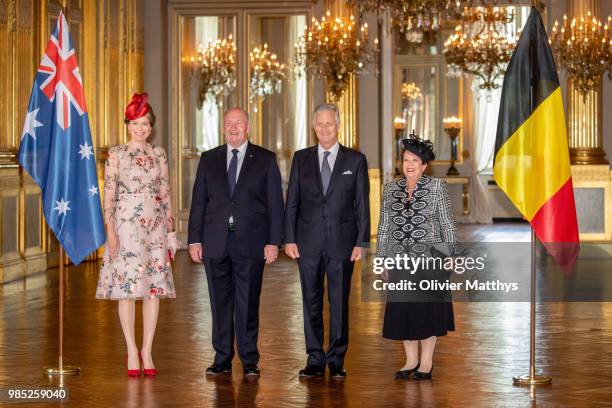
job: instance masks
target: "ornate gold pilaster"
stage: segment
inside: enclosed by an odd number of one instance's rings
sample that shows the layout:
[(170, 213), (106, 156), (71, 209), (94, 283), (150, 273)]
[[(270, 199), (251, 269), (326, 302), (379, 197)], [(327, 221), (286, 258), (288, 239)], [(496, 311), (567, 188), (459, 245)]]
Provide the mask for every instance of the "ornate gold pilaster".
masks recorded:
[[(351, 75), (348, 87), (343, 95), (337, 103), (340, 114), (341, 122), (341, 127), (339, 137), (340, 143), (350, 148), (359, 149), (359, 131), (358, 126), (359, 104), (359, 86), (358, 79), (353, 75)], [(334, 17), (340, 17), (349, 18), (353, 13), (353, 8), (342, 1), (326, 0), (326, 10), (329, 10)], [(332, 95), (326, 91), (326, 99), (328, 103), (332, 101)]]
[[(370, 190), (369, 200), (370, 204), (370, 220), (371, 230), (370, 232), (371, 242), (376, 242), (377, 238), (377, 227), (379, 223), (381, 200), (382, 202), (382, 183), (381, 170), (377, 168), (370, 168), (368, 171)], [(374, 246), (372, 246), (373, 250)]]
[[(601, 82), (584, 97), (575, 87), (569, 78), (568, 83), (568, 133), (571, 163), (583, 165), (588, 164), (607, 164), (606, 154), (602, 147), (603, 143), (602, 120), (602, 86)], [(596, 18), (600, 12), (599, 0), (568, 0), (569, 20), (575, 17), (586, 16), (589, 10)]]

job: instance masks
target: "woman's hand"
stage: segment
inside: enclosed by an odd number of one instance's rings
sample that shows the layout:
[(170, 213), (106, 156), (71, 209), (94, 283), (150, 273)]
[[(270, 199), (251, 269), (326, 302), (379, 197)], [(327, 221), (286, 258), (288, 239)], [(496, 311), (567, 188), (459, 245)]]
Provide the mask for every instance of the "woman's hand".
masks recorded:
[(107, 248), (109, 252), (109, 256), (114, 259), (117, 255), (119, 250), (119, 239), (117, 233), (111, 230), (107, 234)]
[(181, 243), (177, 240), (176, 236), (176, 232), (169, 232), (171, 233), (167, 233), (167, 248), (169, 253), (169, 257), (168, 261), (172, 261), (174, 258), (176, 253), (180, 247)]

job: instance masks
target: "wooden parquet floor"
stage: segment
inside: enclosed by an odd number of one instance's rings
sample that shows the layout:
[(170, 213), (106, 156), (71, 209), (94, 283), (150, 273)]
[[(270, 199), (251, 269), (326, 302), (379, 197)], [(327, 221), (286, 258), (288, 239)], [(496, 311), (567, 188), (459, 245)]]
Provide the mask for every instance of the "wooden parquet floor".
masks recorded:
[[(266, 269), (261, 304), (260, 347), (262, 376), (257, 380), (244, 380), (237, 357), (232, 377), (207, 378), (203, 372), (212, 360), (210, 307), (203, 267), (190, 262), (183, 250), (175, 263), (176, 300), (162, 300), (153, 356), (160, 373), (157, 378), (128, 378), (125, 373), (125, 346), (114, 302), (94, 300), (99, 265), (91, 263), (67, 269), (65, 312), (65, 364), (80, 365), (82, 375), (64, 379), (71, 395), (67, 406), (98, 407), (436, 407), (612, 407), (612, 303), (551, 303), (538, 305), (537, 364), (539, 371), (553, 377), (553, 385), (534, 390), (512, 386), (512, 375), (527, 374), (529, 361), (529, 303), (455, 303), (457, 331), (439, 340), (434, 360), (434, 377), (431, 382), (395, 381), (392, 374), (404, 363), (401, 343), (382, 339), (381, 333), (384, 304), (361, 301), (359, 272), (354, 273), (350, 314), (350, 345), (346, 363), (348, 375), (344, 381), (325, 379), (300, 380), (297, 375), (305, 360), (299, 276), (294, 262), (284, 258)], [(0, 388), (56, 386), (59, 381), (43, 376), (43, 367), (57, 363), (57, 269), (0, 287)], [(57, 407), (57, 403), (20, 404), (14, 406)], [(141, 338), (140, 330), (141, 316), (137, 312), (137, 338)], [(488, 234), (472, 228), (465, 230), (469, 234)], [(525, 233), (525, 226), (508, 228)]]

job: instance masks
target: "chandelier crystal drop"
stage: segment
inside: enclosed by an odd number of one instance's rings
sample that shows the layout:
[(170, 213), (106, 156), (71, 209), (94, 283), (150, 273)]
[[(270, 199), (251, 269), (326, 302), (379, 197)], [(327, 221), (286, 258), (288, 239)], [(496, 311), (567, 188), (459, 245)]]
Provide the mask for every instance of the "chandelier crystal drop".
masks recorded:
[(352, 15), (348, 18), (332, 17), (328, 10), (326, 14), (320, 21), (313, 17), (310, 26), (304, 28), (303, 34), (295, 45), (296, 53), (295, 60), (296, 74), (300, 76), (305, 74), (309, 76), (325, 79), (327, 90), (336, 102), (340, 99), (349, 84), (351, 75), (361, 76), (369, 73), (368, 65), (376, 61), (378, 54), (378, 39), (374, 39), (374, 45), (370, 44), (367, 22), (358, 27)]
[(380, 23), (382, 24), (386, 10), (388, 10), (389, 16), (389, 29), (398, 31), (404, 35), (407, 41), (418, 43), (422, 41), (423, 37), (426, 32), (436, 33), (440, 27), (441, 23), (447, 14), (452, 13), (459, 9), (461, 1), (457, 0), (347, 0), (347, 3), (355, 5), (362, 16), (364, 12), (376, 12)]
[(256, 47), (250, 54), (250, 71), (251, 73), (249, 102), (253, 103), (259, 100), (263, 100), (266, 96), (281, 92), (282, 83), (286, 78), (287, 69), (285, 65), (280, 63), (277, 58), (277, 55), (268, 51), (268, 44), (264, 42), (263, 46)]
[(463, 21), (461, 25), (456, 26), (455, 31), (447, 40), (444, 45), (443, 54), (448, 65), (448, 76), (467, 75), (473, 75), (480, 80), (479, 89), (496, 89), (500, 87), (506, 67), (511, 58), (515, 46), (516, 40), (509, 35), (507, 27), (514, 19), (514, 15), (505, 9), (488, 5), (484, 7), (464, 8), (463, 15)]
[(198, 99), (198, 108), (201, 109), (205, 101), (212, 105), (221, 106), (223, 98), (233, 91), (236, 86), (236, 46), (231, 33), (227, 38), (213, 42), (209, 40), (204, 49), (200, 43), (196, 57), (191, 57), (190, 61), (193, 73), (199, 81)]
[(573, 18), (570, 24), (565, 14), (561, 27), (557, 21), (555, 21), (549, 41), (556, 60), (560, 67), (566, 71), (580, 93), (586, 98), (587, 93), (599, 84), (603, 75), (607, 70), (608, 78), (612, 80), (612, 40), (610, 36), (612, 17), (608, 16), (607, 21), (604, 25), (588, 12), (586, 17)]

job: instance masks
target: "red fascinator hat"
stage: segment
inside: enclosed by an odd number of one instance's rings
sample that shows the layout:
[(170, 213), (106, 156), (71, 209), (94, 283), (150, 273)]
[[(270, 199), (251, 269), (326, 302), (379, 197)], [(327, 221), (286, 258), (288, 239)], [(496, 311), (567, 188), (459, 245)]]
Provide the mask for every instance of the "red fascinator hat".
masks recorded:
[(147, 114), (150, 114), (151, 124), (153, 127), (155, 119), (152, 108), (148, 102), (148, 93), (134, 93), (130, 102), (126, 107), (124, 115), (126, 125), (129, 121), (137, 119)]

